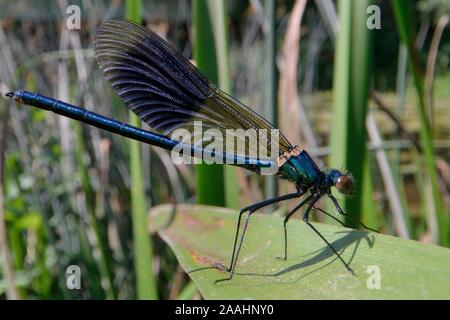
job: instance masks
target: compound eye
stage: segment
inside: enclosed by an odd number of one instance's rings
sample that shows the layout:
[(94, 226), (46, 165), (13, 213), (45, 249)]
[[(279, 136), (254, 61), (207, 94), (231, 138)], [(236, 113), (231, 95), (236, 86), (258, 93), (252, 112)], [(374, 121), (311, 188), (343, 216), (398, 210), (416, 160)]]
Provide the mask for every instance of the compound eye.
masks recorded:
[(337, 189), (340, 193), (349, 195), (350, 194), (353, 192), (353, 179), (346, 175), (341, 175), (337, 180), (335, 185)]

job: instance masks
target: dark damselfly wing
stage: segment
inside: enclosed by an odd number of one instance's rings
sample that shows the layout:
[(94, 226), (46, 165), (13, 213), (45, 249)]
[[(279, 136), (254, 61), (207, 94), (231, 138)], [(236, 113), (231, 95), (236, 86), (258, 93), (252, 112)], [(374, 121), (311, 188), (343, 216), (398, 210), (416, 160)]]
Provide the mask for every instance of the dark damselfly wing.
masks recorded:
[[(216, 129), (226, 138), (226, 129), (253, 129), (257, 132), (261, 129), (267, 129), (267, 149), (271, 151), (271, 146), (276, 143), (280, 153), (292, 148), (289, 142), (280, 132), (277, 141), (271, 139), (270, 130), (274, 128), (271, 124), (255, 112), (219, 89), (204, 76), (188, 60), (152, 31), (129, 20), (111, 20), (101, 25), (95, 38), (95, 54), (100, 68), (127, 106), (143, 121), (158, 133), (168, 136), (176, 129), (186, 129), (194, 136), (194, 121), (201, 121), (203, 130)], [(257, 146), (248, 136), (237, 137), (244, 140), (246, 145), (244, 154), (235, 148), (233, 152), (240, 156), (249, 156)], [(223, 140), (223, 152), (230, 149)], [(200, 147), (205, 147), (210, 142), (202, 141)]]

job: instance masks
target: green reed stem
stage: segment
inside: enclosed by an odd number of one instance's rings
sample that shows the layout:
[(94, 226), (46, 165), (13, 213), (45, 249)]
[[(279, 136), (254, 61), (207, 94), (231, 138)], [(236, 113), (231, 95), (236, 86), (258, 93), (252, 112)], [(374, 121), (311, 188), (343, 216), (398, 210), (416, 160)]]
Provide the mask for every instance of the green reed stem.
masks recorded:
[[(214, 38), (214, 30), (209, 9), (210, 2), (199, 0), (193, 0), (193, 21), (195, 29), (194, 34), (194, 55), (197, 66), (209, 80), (218, 85), (217, 54), (217, 50)], [(196, 200), (198, 204), (225, 205), (224, 171), (222, 165), (214, 164), (210, 165), (204, 164), (195, 165), (196, 177)]]
[(448, 231), (450, 229), (447, 225), (446, 218), (444, 212), (438, 180), (438, 176), (436, 166), (436, 158), (432, 142), (432, 134), (425, 110), (424, 83), (424, 76), (423, 69), (420, 63), (418, 52), (414, 44), (415, 34), (411, 21), (413, 18), (413, 2), (402, 0), (393, 0), (392, 5), (401, 41), (405, 44), (408, 52), (408, 58), (409, 66), (413, 76), (416, 91), (418, 99), (417, 108), (420, 125), (420, 135), (428, 174), (431, 185), (434, 209), (438, 225), (439, 235), (439, 241), (441, 245), (448, 245), (450, 241), (450, 235)]
[[(358, 219), (363, 207), (362, 198), (363, 174), (363, 166), (366, 150), (366, 131), (365, 126), (371, 62), (371, 33), (366, 24), (366, 9), (371, 2), (370, 0), (355, 1), (347, 0), (340, 0), (338, 9), (340, 24), (340, 31), (337, 36), (337, 43), (335, 63), (335, 70), (333, 84), (334, 99), (331, 144), (332, 152), (330, 162), (333, 167), (342, 168), (349, 171), (356, 177), (355, 182), (356, 193), (354, 197), (344, 199), (343, 204), (344, 209)], [(354, 222), (347, 220), (347, 224), (355, 226)]]
[[(153, 257), (151, 239), (147, 231), (147, 211), (148, 205), (146, 199), (142, 174), (143, 170), (140, 149), (141, 145), (138, 141), (130, 140), (130, 161), (131, 183), (131, 196), (134, 258), (136, 275), (137, 299), (158, 299), (155, 275), (153, 273)], [(141, 22), (141, 0), (128, 0), (126, 3), (126, 17), (138, 23)], [(141, 123), (138, 117), (130, 111), (130, 124), (135, 126), (140, 127)]]

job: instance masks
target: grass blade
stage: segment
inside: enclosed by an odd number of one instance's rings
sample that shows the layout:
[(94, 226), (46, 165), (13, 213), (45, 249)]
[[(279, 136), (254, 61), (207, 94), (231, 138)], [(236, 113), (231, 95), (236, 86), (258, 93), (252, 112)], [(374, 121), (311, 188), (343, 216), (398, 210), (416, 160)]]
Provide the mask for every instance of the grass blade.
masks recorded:
[[(136, 278), (137, 294), (137, 299), (158, 299), (156, 281), (153, 271), (153, 262), (151, 239), (146, 232), (147, 214), (147, 202), (145, 197), (144, 184), (142, 177), (143, 168), (141, 162), (141, 152), (140, 148), (141, 144), (137, 141), (131, 140), (130, 142), (130, 156), (131, 186), (132, 217), (133, 235), (133, 243)], [(128, 0), (126, 3), (126, 14), (127, 18), (139, 23), (141, 20), (141, 0)], [(142, 124), (136, 115), (130, 111), (130, 124), (138, 127)]]
[(448, 228), (442, 202), (438, 180), (436, 165), (436, 158), (433, 147), (431, 130), (429, 122), (427, 118), (425, 107), (424, 88), (424, 74), (419, 59), (418, 52), (414, 43), (415, 36), (411, 24), (413, 17), (413, 3), (409, 1), (399, 0), (393, 0), (392, 4), (398, 30), (401, 40), (407, 48), (409, 60), (409, 64), (413, 77), (416, 91), (418, 98), (417, 109), (420, 122), (420, 135), (426, 164), (432, 191), (434, 209), (438, 225), (439, 233), (439, 242), (443, 245), (448, 245), (450, 240), (450, 236), (448, 232)]
[[(350, 171), (356, 178), (355, 188), (357, 191), (354, 197), (344, 199), (343, 208), (357, 219), (362, 209), (363, 164), (365, 157), (366, 133), (365, 124), (371, 60), (371, 32), (366, 26), (366, 8), (372, 2), (368, 0), (358, 1), (340, 0), (339, 9), (340, 32), (338, 32), (333, 85), (334, 102), (333, 111), (333, 118), (331, 138), (331, 148), (332, 152), (330, 162), (332, 167), (343, 168)], [(347, 224), (357, 226), (351, 221), (346, 221)]]
[(190, 300), (198, 291), (198, 290), (194, 282), (192, 281), (190, 281), (183, 289), (177, 297), (177, 300)]
[(402, 237), (406, 239), (410, 239), (411, 231), (409, 222), (401, 204), (400, 195), (396, 186), (393, 172), (386, 153), (383, 149), (379, 148), (383, 142), (373, 114), (374, 113), (369, 112), (366, 123), (368, 134), (372, 143), (375, 144), (375, 156), (377, 160), (383, 180), (389, 202), (393, 215), (397, 232)]
[[(207, 2), (209, 9), (209, 14), (213, 23), (215, 37), (214, 37), (217, 56), (218, 86), (224, 91), (231, 94), (230, 66), (228, 44), (228, 37), (226, 21), (226, 5), (224, 0), (217, 0)], [(233, 208), (238, 209), (240, 206), (240, 192), (238, 186), (237, 170), (243, 170), (232, 166), (224, 166), (224, 177), (225, 199), (225, 203), (228, 208)]]
[[(267, 120), (276, 126), (277, 124), (277, 102), (276, 95), (277, 73), (276, 62), (275, 19), (275, 9), (276, 7), (275, 0), (265, 0), (265, 57), (266, 78), (265, 87), (265, 115)], [(277, 179), (273, 176), (269, 176), (265, 178), (265, 198), (274, 198), (277, 194)]]
[[(217, 51), (215, 45), (212, 22), (209, 12), (209, 2), (201, 0), (193, 0), (193, 19), (195, 28), (194, 35), (194, 55), (197, 66), (209, 80), (216, 84), (218, 83), (217, 60)], [(196, 203), (206, 204), (225, 205), (224, 172), (222, 165), (214, 164), (209, 165), (205, 164), (200, 164), (195, 166), (196, 176)]]
[(6, 144), (8, 129), (9, 109), (9, 105), (7, 105), (3, 112), (1, 132), (2, 132), (0, 144), (0, 250), (2, 254), (2, 262), (3, 276), (5, 277), (7, 285), (7, 292), (6, 297), (11, 300), (15, 300), (19, 299), (19, 293), (15, 285), (14, 278), (14, 272), (12, 264), (12, 258), (8, 240), (6, 224), (4, 213), (5, 213), (4, 200), (4, 176)]

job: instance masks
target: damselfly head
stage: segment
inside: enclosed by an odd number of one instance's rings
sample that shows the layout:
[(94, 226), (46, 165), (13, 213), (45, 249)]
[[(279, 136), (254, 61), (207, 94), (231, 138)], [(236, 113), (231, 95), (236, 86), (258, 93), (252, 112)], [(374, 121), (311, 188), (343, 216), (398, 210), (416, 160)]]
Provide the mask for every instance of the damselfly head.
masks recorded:
[(350, 195), (353, 194), (354, 190), (354, 179), (351, 173), (343, 173), (340, 171), (336, 169), (332, 169), (326, 172), (326, 185), (329, 186), (335, 186), (337, 190), (341, 193), (346, 195)]
[(337, 190), (341, 193), (346, 195), (350, 195), (353, 194), (354, 188), (354, 180), (352, 175), (350, 174), (344, 174), (342, 175), (336, 179), (335, 186)]

